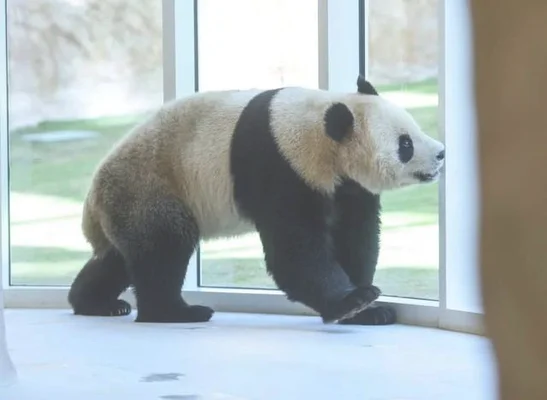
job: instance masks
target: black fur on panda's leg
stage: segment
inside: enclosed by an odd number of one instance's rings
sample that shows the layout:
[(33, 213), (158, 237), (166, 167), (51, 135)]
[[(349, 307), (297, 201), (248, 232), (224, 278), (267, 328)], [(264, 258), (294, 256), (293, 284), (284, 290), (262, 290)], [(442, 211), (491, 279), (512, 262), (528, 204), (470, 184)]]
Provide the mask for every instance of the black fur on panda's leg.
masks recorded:
[(124, 316), (131, 313), (131, 305), (124, 300), (118, 299), (119, 295), (129, 287), (130, 282), (123, 258), (119, 252), (114, 248), (110, 248), (101, 254), (95, 255), (88, 261), (77, 275), (69, 291), (68, 299), (76, 315), (97, 316)]
[(182, 297), (181, 293), (189, 261), (197, 245), (199, 238), (198, 228), (193, 218), (179, 201), (168, 196), (162, 196), (158, 193), (153, 201), (146, 201), (138, 218), (133, 217), (130, 228), (117, 231), (117, 245), (122, 249), (132, 281), (137, 301), (137, 313), (136, 322), (155, 322), (162, 323), (175, 322), (184, 323), (209, 321), (214, 312), (210, 307), (196, 305), (188, 305)]
[[(137, 315), (136, 322), (177, 322), (184, 323), (209, 321), (213, 314), (213, 310), (209, 307), (197, 305), (188, 305), (181, 296), (181, 292), (188, 263), (195, 247), (192, 243), (178, 241), (179, 237), (174, 235), (170, 238), (165, 238), (166, 242), (161, 244), (156, 243), (153, 249), (139, 253), (138, 257), (132, 260), (130, 264), (135, 283), (135, 292), (137, 299)], [(177, 240), (178, 244), (172, 241), (173, 239)]]
[(307, 226), (294, 221), (284, 223), (279, 220), (271, 223), (266, 227), (257, 224), (264, 250), (266, 263), (268, 270), (273, 277), (279, 289), (283, 291), (289, 300), (299, 302), (313, 309), (320, 314), (324, 323), (330, 323), (352, 317), (367, 307), (378, 298), (380, 291), (372, 285), (361, 286), (357, 287), (351, 283), (348, 276), (336, 261), (329, 245), (329, 237), (327, 229), (321, 225), (313, 226)]
[[(337, 189), (335, 196), (336, 220), (333, 229), (333, 237), (337, 259), (348, 275), (354, 285), (361, 286), (372, 285), (379, 254), (380, 223), (380, 215), (381, 206), (379, 196), (371, 193), (356, 183), (350, 180), (345, 180)], [(385, 305), (373, 305), (353, 317), (340, 322), (344, 324), (371, 325), (388, 325), (396, 322), (396, 313), (393, 307)]]

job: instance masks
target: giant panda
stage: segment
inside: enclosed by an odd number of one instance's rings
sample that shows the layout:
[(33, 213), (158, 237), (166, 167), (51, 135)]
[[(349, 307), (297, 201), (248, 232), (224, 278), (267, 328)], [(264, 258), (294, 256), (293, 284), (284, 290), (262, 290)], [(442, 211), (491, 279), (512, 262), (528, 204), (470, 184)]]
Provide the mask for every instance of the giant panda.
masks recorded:
[(131, 306), (119, 297), (130, 285), (134, 289), (137, 305), (136, 322), (204, 322), (210, 320), (214, 312), (209, 306), (187, 304), (181, 294), (189, 260), (199, 241), (242, 234), (256, 230), (262, 243), (267, 269), (278, 287), (291, 301), (300, 303), (315, 311), (325, 323), (386, 324), (395, 322), (394, 309), (374, 304), (381, 291), (373, 282), (379, 250), (380, 218), (380, 194), (384, 191), (437, 180), (444, 162), (444, 145), (423, 132), (408, 112), (383, 98), (368, 80), (359, 75), (355, 92), (339, 92), (298, 87), (200, 92), (165, 104), (153, 115), (137, 126), (106, 155), (95, 172), (83, 207), (82, 230), (93, 251), (92, 256), (77, 275), (70, 289), (68, 299), (76, 315), (112, 316), (129, 315)]

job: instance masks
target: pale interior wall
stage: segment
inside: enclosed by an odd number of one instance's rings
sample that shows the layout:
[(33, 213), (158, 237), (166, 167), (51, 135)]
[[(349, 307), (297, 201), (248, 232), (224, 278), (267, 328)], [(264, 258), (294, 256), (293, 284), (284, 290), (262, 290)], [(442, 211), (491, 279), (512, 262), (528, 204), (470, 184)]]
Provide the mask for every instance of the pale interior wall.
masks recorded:
[[(11, 384), (15, 381), (16, 375), (15, 369), (11, 360), (11, 358), (8, 352), (6, 340), (6, 332), (4, 310), (4, 305), (2, 273), (3, 268), (7, 268), (7, 265), (4, 265), (1, 259), (1, 249), (0, 251), (0, 388), (3, 386), (7, 386)], [(1, 223), (2, 216), (0, 216), (0, 221)], [(0, 240), (2, 240), (1, 233), (0, 235)]]

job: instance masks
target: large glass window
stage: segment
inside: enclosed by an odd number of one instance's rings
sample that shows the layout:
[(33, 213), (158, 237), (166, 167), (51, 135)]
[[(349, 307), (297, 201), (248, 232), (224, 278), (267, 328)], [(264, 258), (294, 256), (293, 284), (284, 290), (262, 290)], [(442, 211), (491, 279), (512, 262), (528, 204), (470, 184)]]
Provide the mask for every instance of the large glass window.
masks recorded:
[[(438, 31), (439, 21), (439, 0), (368, 0), (367, 55), (368, 76), (382, 95), (408, 110), (426, 132), (435, 138), (439, 138), (438, 85), (440, 40)], [(439, 291), (438, 285), (439, 261), (439, 184), (429, 184), (410, 187), (385, 193), (382, 198), (383, 218), (382, 244), (376, 281), (385, 295), (438, 300)]]
[[(1, 5), (7, 4), (7, 33), (0, 31), (0, 40), (7, 40), (9, 129), (0, 124), (1, 258), (7, 261), (8, 229), (5, 198), (7, 186), (6, 145), (9, 136), (9, 223), (11, 263), (9, 275), (2, 264), (7, 303), (33, 306), (36, 299), (56, 307), (66, 307), (67, 288), (92, 251), (80, 231), (82, 204), (97, 164), (128, 129), (168, 99), (198, 90), (265, 88), (294, 85), (354, 91), (360, 56), (368, 77), (383, 95), (409, 110), (428, 134), (444, 140), (448, 149), (445, 173), (440, 183), (415, 186), (383, 194), (383, 231), (376, 283), (396, 306), (403, 320), (469, 329), (460, 311), (477, 311), (476, 256), (475, 203), (472, 113), (464, 108), (470, 104), (469, 42), (465, 0), (108, 0), (0, 0)], [(256, 232), (239, 237), (201, 242), (198, 263), (192, 260), (184, 287), (190, 300), (214, 305), (217, 310), (263, 312), (310, 312), (271, 290), (232, 290), (276, 288), (265, 269), (261, 243)], [(44, 290), (31, 286), (61, 286)], [(2, 91), (0, 104), (6, 100)], [(435, 301), (412, 301), (416, 298)]]
[(109, 149), (134, 123), (163, 102), (162, 75), (162, 1), (136, 0), (129, 1), (111, 0), (42, 0), (30, 1), (8, 0), (9, 94), (11, 285), (68, 285), (90, 255), (90, 249), (80, 230), (82, 203), (95, 167)]

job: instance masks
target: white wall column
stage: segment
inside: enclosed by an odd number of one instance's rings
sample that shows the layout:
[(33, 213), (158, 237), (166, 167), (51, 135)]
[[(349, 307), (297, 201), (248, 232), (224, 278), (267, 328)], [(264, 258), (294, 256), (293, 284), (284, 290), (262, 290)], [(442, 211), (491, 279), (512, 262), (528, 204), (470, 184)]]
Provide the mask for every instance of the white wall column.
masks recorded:
[(9, 222), (8, 224), (9, 212), (8, 204), (9, 196), (8, 167), (8, 128), (7, 75), (7, 49), (6, 20), (7, 14), (6, 10), (7, 4), (7, 0), (0, 0), (0, 386), (5, 386), (14, 382), (16, 377), (16, 373), (7, 349), (5, 320), (4, 315), (4, 282), (3, 277), (8, 276), (9, 250)]
[[(15, 382), (16, 378), (16, 373), (15, 369), (8, 352), (6, 338), (3, 295), (2, 278), (0, 273), (0, 387), (9, 385)], [(4, 268), (3, 263), (0, 263), (0, 268)]]
[(477, 261), (478, 247), (478, 234), (477, 223), (479, 216), (478, 204), (477, 155), (475, 140), (476, 131), (472, 72), (472, 34), (468, 0), (443, 0), (439, 2), (441, 43), (440, 54), (440, 92), (439, 104), (441, 116), (440, 126), (444, 128), (443, 135), (447, 151), (445, 174), (443, 181), (444, 193), (441, 192), (442, 221), (441, 228), (441, 272), (440, 276), (441, 302), (440, 326), (448, 329), (483, 332), (482, 321), (482, 312)]

